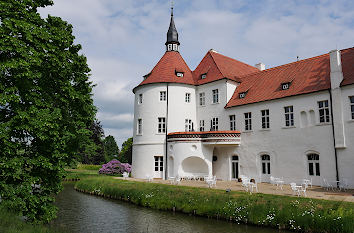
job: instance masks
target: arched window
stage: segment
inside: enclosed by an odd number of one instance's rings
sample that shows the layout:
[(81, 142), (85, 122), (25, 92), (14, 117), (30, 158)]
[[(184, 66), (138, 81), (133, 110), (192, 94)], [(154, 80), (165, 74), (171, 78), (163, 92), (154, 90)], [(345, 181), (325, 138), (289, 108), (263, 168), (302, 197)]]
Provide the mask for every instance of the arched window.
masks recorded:
[(317, 154), (308, 154), (307, 156), (308, 160), (308, 164), (309, 174), (311, 176), (320, 176), (320, 170), (319, 155)]
[(270, 156), (266, 154), (265, 155), (261, 155), (262, 165), (262, 173), (265, 174), (270, 174)]

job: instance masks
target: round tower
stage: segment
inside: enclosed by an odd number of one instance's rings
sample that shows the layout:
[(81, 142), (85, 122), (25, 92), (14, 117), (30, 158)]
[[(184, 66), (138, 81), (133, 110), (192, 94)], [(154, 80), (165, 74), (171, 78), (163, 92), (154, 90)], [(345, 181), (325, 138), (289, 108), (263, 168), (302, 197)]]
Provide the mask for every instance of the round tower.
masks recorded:
[(166, 51), (162, 57), (152, 70), (145, 76), (143, 81), (138, 86), (133, 89), (135, 95), (134, 114), (133, 149), (132, 162), (132, 176), (138, 178), (160, 178), (164, 179), (174, 174), (169, 173), (166, 166), (167, 156), (167, 134), (171, 132), (178, 132), (188, 130), (192, 130), (196, 125), (196, 104), (194, 80), (191, 71), (179, 52), (179, 48), (178, 33), (175, 26), (173, 14), (173, 8), (171, 8), (171, 16), (169, 28), (167, 34), (166, 47)]

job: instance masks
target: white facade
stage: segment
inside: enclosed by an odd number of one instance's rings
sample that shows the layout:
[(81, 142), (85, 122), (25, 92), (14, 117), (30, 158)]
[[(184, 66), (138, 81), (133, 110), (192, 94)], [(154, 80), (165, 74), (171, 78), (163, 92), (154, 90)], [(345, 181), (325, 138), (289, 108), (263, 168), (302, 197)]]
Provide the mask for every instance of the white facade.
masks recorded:
[[(196, 175), (216, 175), (218, 179), (231, 180), (241, 175), (246, 175), (260, 182), (269, 182), (269, 176), (283, 177), (286, 183), (299, 181), (305, 178), (311, 178), (314, 185), (321, 185), (324, 178), (331, 181), (340, 180), (347, 180), (350, 187), (354, 187), (354, 121), (351, 110), (349, 97), (354, 95), (354, 85), (340, 86), (343, 77), (339, 51), (330, 52), (331, 78), (331, 90), (325, 90), (228, 108), (224, 108), (237, 88), (238, 83), (229, 79), (223, 79), (201, 85), (192, 85), (172, 83), (154, 83), (138, 86), (135, 90), (133, 153), (133, 164), (132, 177), (145, 178), (149, 176), (165, 179), (169, 177)], [(170, 133), (190, 131), (186, 127), (186, 120), (191, 120), (194, 131), (200, 131), (200, 122), (204, 120), (204, 131), (229, 131), (219, 135), (207, 135), (188, 133), (181, 137), (177, 136), (167, 137)], [(328, 107), (329, 121), (321, 123), (319, 105), (320, 101), (327, 101)], [(285, 111), (286, 106), (292, 106), (293, 118), (293, 125), (286, 126)], [(269, 128), (262, 128), (262, 110), (268, 110), (269, 116)], [(166, 118), (166, 131), (158, 132), (158, 120), (162, 117)], [(251, 113), (251, 130), (245, 130), (245, 113)], [(236, 129), (230, 129), (230, 114), (235, 116)], [(229, 140), (231, 130), (240, 131), (240, 136), (231, 136), (232, 140)], [(310, 154), (318, 155), (319, 160), (312, 161), (308, 160)], [(160, 92), (166, 92), (166, 100), (160, 101)], [(213, 118), (217, 118), (217, 128), (213, 127)], [(215, 102), (215, 93), (214, 89), (219, 94)], [(139, 135), (138, 123), (142, 122)], [(271, 159), (262, 161), (262, 156)], [(186, 93), (190, 94), (186, 103)], [(142, 103), (138, 102), (142, 93)], [(201, 104), (201, 92), (204, 99)], [(155, 157), (162, 157), (161, 161)], [(235, 169), (237, 165), (237, 175)]]

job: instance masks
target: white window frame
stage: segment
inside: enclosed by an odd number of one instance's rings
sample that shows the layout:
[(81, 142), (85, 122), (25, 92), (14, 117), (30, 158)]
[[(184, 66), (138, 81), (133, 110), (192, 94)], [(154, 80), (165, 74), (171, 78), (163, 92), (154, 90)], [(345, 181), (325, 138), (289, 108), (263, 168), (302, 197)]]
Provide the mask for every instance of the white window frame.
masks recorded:
[(205, 73), (203, 74), (201, 74), (201, 79), (205, 79), (207, 76), (207, 74)]
[(186, 103), (190, 103), (191, 99), (191, 93), (185, 93), (185, 101)]
[(176, 72), (176, 76), (179, 77), (183, 77), (184, 75), (184, 73), (182, 72)]
[(245, 126), (245, 131), (252, 131), (252, 113), (250, 112), (246, 112), (245, 114), (244, 112)]
[(263, 174), (267, 175), (271, 174), (271, 164), (270, 155), (266, 154), (262, 154), (264, 155), (261, 155), (261, 159), (262, 167), (261, 165), (262, 173)]
[(166, 91), (160, 91), (160, 95), (159, 99), (161, 102), (166, 101), (167, 97), (166, 99)]
[(200, 120), (199, 124), (200, 128), (199, 126), (199, 131), (203, 132), (204, 130), (205, 132), (205, 124), (204, 120)]
[(350, 108), (351, 115), (351, 119), (354, 120), (354, 96), (349, 96)]
[(212, 103), (214, 104), (219, 103), (219, 93), (218, 89), (214, 89), (213, 91), (212, 89)]
[(138, 97), (138, 104), (142, 104), (143, 102), (143, 94), (139, 94)]
[(185, 132), (189, 132), (193, 131), (193, 123), (191, 119), (185, 119)]
[(322, 123), (328, 123), (330, 122), (330, 118), (329, 105), (328, 100), (324, 100), (322, 101), (318, 101), (319, 118), (319, 122)]
[(161, 134), (166, 133), (166, 118), (164, 117), (158, 117), (158, 134)]
[(230, 125), (230, 130), (236, 130), (236, 116), (234, 115), (229, 115)]
[(137, 135), (142, 135), (142, 120), (140, 117), (137, 121)]
[(199, 105), (201, 106), (205, 106), (205, 92), (201, 92), (203, 93), (199, 93)]
[(218, 117), (213, 117), (211, 121), (211, 127), (210, 131), (218, 131), (218, 124), (219, 122)]
[(293, 106), (286, 106), (284, 107), (285, 119), (285, 127), (293, 127), (294, 125), (294, 113)]
[[(320, 165), (319, 154), (315, 153), (312, 153), (307, 155), (308, 168), (308, 172), (309, 176), (320, 176)], [(311, 173), (312, 170), (312, 175)]]
[(163, 156), (154, 156), (154, 169), (155, 173), (157, 171), (163, 171)]
[(263, 109), (265, 110), (261, 110), (262, 127), (262, 129), (269, 129), (270, 127), (269, 109)]

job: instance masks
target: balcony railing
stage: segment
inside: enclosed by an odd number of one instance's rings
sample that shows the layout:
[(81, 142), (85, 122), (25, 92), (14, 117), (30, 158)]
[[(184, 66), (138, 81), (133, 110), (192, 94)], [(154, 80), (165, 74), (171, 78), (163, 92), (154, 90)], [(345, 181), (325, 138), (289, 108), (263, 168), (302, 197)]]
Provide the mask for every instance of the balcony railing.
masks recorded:
[(177, 132), (169, 133), (167, 137), (168, 141), (170, 142), (174, 141), (175, 142), (202, 142), (203, 144), (210, 145), (239, 145), (241, 141), (241, 133), (238, 131), (205, 131), (203, 132)]

